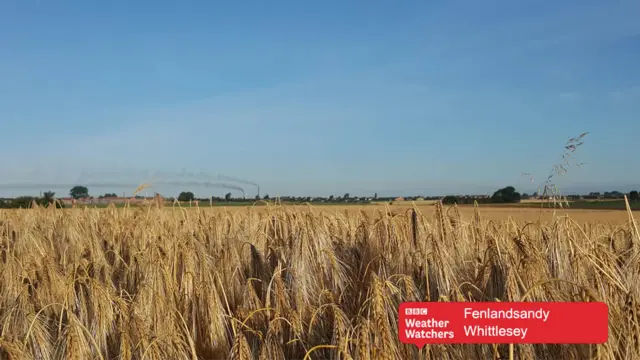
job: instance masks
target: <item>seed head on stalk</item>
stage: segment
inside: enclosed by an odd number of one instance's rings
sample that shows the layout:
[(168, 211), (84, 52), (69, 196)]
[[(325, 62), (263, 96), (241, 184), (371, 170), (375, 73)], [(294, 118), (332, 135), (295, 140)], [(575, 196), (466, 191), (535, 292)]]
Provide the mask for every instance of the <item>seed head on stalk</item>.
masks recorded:
[[(543, 200), (543, 204), (553, 202), (553, 207), (560, 206), (560, 207), (569, 206), (566, 196), (563, 196), (557, 186), (552, 180), (557, 177), (568, 173), (568, 169), (572, 167), (572, 164), (578, 167), (585, 165), (583, 162), (578, 162), (574, 154), (578, 148), (584, 144), (583, 138), (590, 133), (588, 132), (584, 132), (578, 136), (570, 138), (565, 144), (561, 159), (559, 163), (553, 165), (551, 170), (548, 176), (538, 189), (537, 193), (542, 195)], [(529, 173), (522, 173), (522, 176), (528, 176), (532, 183), (535, 181), (533, 175)]]

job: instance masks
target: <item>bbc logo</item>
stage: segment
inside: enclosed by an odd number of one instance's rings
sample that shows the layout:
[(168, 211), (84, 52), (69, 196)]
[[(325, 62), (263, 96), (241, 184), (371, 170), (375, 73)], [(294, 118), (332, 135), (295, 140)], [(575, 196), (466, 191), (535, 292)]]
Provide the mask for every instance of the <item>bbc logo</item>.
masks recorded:
[(405, 315), (427, 315), (428, 313), (428, 309), (426, 308), (406, 308), (405, 311)]

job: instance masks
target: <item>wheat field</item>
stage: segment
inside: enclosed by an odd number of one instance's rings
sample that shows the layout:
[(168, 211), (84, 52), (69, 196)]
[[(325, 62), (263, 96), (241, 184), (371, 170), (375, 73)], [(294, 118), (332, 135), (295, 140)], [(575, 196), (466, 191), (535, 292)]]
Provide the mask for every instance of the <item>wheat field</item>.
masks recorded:
[(197, 208), (161, 207), (110, 209), (63, 209), (41, 208), (0, 211), (0, 359), (384, 359), (509, 359), (509, 345), (431, 345), (421, 349), (397, 341), (397, 306), (404, 301), (606, 301), (610, 310), (609, 342), (601, 345), (514, 345), (513, 359), (640, 359), (640, 306), (637, 231), (625, 212), (618, 212), (619, 221), (579, 221), (569, 217), (548, 215), (542, 220), (484, 216), (493, 210), (436, 206), (426, 210), (398, 207), (351, 210), (328, 207)]

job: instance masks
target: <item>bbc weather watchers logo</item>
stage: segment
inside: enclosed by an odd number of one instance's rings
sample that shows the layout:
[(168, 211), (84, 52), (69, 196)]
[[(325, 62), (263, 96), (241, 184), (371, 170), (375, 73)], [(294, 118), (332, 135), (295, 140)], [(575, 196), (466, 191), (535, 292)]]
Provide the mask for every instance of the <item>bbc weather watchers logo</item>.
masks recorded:
[(601, 302), (442, 302), (405, 302), (400, 305), (398, 320), (398, 333), (400, 341), (406, 344), (414, 344), (419, 347), (429, 344), (513, 344), (604, 344), (608, 338), (608, 306)]
[(405, 315), (427, 315), (428, 313), (428, 309), (426, 308), (412, 308), (409, 307), (405, 308)]

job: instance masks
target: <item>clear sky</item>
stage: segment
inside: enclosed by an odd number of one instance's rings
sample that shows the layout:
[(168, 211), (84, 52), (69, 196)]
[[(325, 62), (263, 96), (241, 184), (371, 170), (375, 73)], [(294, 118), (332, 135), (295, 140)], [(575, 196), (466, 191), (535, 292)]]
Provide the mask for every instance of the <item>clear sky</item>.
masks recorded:
[[(567, 1), (499, 0), (405, 1), (182, 1), (57, 1), (7, 0), (0, 2), (0, 178), (10, 181), (71, 181), (90, 169), (131, 169), (203, 171), (248, 179), (260, 184), (262, 193), (286, 195), (373, 194), (385, 195), (487, 193), (509, 184), (524, 192), (534, 190), (558, 160), (567, 138), (590, 131), (577, 155), (587, 165), (570, 170), (557, 184), (568, 191), (627, 191), (640, 185), (640, 168), (637, 164), (640, 104), (640, 0)], [(535, 174), (536, 185), (521, 175), (524, 171)], [(195, 188), (196, 197), (210, 190)]]

